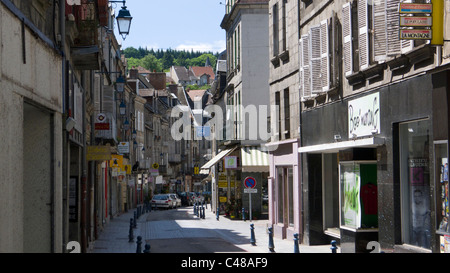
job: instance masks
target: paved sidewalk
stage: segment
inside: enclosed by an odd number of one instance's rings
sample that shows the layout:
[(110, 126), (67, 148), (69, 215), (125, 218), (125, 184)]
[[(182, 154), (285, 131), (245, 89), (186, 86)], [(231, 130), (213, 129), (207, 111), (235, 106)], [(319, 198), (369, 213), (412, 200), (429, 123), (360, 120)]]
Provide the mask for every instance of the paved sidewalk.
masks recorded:
[[(182, 231), (189, 232), (196, 230), (203, 231), (201, 232), (190, 234), (191, 237), (202, 237), (206, 233), (222, 239), (234, 245), (245, 253), (270, 253), (268, 246), (269, 236), (267, 228), (268, 224), (268, 220), (255, 220), (251, 221), (233, 220), (220, 216), (218, 222), (215, 215), (209, 208), (205, 210), (205, 219), (201, 219), (193, 214), (193, 207), (187, 207), (177, 208), (194, 219), (188, 219), (174, 220), (177, 225), (176, 230), (170, 234), (163, 234), (157, 226), (170, 225), (169, 221), (146, 221), (152, 212), (143, 214), (137, 221), (137, 227), (133, 229), (134, 240), (130, 243), (128, 238), (130, 223), (130, 218), (133, 218), (135, 209), (114, 218), (108, 223), (100, 234), (98, 239), (90, 247), (89, 253), (136, 253), (137, 243), (137, 236), (142, 236), (142, 250), (144, 250), (145, 242), (154, 239), (159, 239), (180, 237), (185, 236)], [(275, 253), (294, 253), (294, 244), (293, 239), (288, 239), (282, 240), (277, 238), (273, 238)], [(315, 246), (299, 245), (300, 253), (331, 253), (331, 245)], [(253, 246), (250, 242), (251, 233), (250, 224), (254, 224), (254, 228), (256, 246)]]

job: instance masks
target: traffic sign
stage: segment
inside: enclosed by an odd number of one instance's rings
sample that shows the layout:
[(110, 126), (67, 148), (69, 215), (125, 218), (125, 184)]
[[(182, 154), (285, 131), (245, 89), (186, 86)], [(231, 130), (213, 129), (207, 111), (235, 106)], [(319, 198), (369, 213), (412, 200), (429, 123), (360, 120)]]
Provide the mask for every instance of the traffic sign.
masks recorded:
[(259, 191), (257, 189), (247, 188), (245, 188), (244, 191), (244, 193), (256, 193)]
[(244, 182), (244, 186), (248, 189), (252, 189), (256, 187), (256, 179), (252, 177), (248, 177), (246, 178), (245, 178)]

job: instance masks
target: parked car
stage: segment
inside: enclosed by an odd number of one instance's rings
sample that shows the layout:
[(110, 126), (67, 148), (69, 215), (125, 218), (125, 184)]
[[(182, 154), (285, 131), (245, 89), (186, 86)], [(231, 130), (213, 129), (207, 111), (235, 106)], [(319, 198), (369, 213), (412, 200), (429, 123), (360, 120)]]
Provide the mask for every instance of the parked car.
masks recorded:
[(168, 195), (173, 199), (171, 200), (175, 201), (175, 208), (180, 207), (181, 207), (181, 200), (178, 196), (177, 194), (173, 193)]
[(188, 194), (185, 192), (180, 192), (179, 194), (178, 192), (179, 198), (180, 196), (182, 206), (189, 206), (190, 204), (188, 198)]
[(158, 195), (154, 195), (151, 201), (152, 207), (161, 208), (168, 208), (173, 207), (173, 202), (169, 197), (169, 195), (165, 194), (156, 194)]

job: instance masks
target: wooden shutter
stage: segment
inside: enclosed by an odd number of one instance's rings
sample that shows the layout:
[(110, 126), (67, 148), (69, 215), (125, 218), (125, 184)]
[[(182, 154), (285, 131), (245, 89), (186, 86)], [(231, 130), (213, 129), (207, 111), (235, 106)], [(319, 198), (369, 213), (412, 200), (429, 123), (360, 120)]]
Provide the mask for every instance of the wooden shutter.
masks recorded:
[(310, 69), (310, 54), (309, 50), (310, 46), (309, 38), (310, 38), (308, 34), (306, 34), (301, 36), (302, 43), (301, 44), (302, 48), (300, 54), (301, 52), (301, 57), (302, 65), (301, 65), (303, 73), (302, 74), (302, 85), (303, 97), (307, 98), (311, 96), (311, 90)]
[(352, 35), (352, 27), (351, 20), (352, 22), (351, 11), (351, 3), (347, 3), (343, 5), (342, 12), (342, 24), (343, 46), (343, 54), (344, 68), (345, 76), (351, 75), (353, 72), (353, 58)]
[(373, 28), (374, 32), (373, 37), (373, 58), (375, 62), (381, 62), (385, 61), (387, 52), (386, 53), (387, 48), (387, 44), (386, 17), (386, 0), (373, 0)]
[[(387, 56), (393, 56), (401, 54), (407, 52), (413, 48), (413, 40), (400, 40), (399, 35), (399, 6), (400, 0), (386, 0), (386, 14), (387, 36)], [(410, 1), (403, 1), (406, 2), (412, 2)]]
[(321, 37), (321, 73), (322, 91), (328, 91), (330, 86), (330, 65), (329, 42), (329, 35), (328, 20), (323, 20), (320, 25)]
[(368, 9), (368, 5), (367, 0), (358, 0), (358, 31), (359, 53), (359, 62), (361, 71), (369, 66), (369, 40)]
[(321, 29), (320, 24), (316, 26), (311, 27), (310, 32), (310, 60), (311, 82), (311, 90), (312, 94), (316, 94), (322, 92), (321, 67)]
[(303, 88), (303, 72), (304, 74), (303, 65), (303, 57), (302, 59), (303, 40), (301, 37), (299, 40), (299, 77), (299, 90), (300, 98), (302, 98), (304, 97)]

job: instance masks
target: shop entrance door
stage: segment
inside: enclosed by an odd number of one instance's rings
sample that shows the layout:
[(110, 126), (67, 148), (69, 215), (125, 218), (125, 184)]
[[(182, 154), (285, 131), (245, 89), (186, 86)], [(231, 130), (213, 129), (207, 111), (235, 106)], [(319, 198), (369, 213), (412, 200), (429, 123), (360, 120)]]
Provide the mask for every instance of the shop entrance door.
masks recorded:
[(293, 198), (293, 167), (277, 167), (277, 174), (276, 189), (277, 203), (277, 224), (285, 228), (294, 226), (294, 221)]

